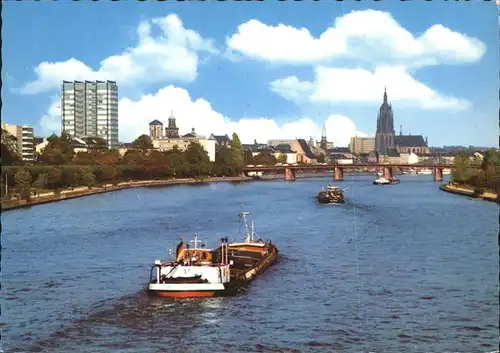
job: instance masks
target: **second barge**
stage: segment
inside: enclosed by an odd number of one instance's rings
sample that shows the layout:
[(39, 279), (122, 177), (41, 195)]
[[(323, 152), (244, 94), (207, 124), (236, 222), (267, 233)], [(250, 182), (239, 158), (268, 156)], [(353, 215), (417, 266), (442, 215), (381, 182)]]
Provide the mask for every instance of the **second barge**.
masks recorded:
[(231, 265), (231, 281), (235, 281), (248, 283), (275, 263), (279, 258), (279, 252), (276, 246), (270, 240), (266, 241), (262, 240), (255, 232), (254, 226), (254, 222), (249, 226), (247, 219), (249, 212), (245, 212), (242, 205), (239, 215), (243, 220), (244, 224), (245, 238), (243, 242), (233, 242), (228, 244), (228, 258)]

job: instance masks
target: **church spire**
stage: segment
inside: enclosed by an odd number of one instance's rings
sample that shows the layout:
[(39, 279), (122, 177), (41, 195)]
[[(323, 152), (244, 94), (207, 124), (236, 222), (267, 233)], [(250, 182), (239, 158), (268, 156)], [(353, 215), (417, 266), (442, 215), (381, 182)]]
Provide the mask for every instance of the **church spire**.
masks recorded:
[(384, 95), (383, 100), (384, 98), (384, 103), (387, 103), (387, 97), (386, 86), (384, 86)]
[(322, 133), (321, 137), (324, 138), (322, 137), (326, 138), (326, 122), (324, 122), (323, 125), (322, 129)]
[(399, 132), (400, 136), (403, 135), (403, 129), (401, 124), (400, 127), (400, 134)]

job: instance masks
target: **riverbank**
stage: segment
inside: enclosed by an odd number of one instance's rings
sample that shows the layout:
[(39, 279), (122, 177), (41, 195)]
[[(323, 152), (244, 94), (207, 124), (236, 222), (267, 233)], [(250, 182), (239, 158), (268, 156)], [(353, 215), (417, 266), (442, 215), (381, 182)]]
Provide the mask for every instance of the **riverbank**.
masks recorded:
[(485, 192), (481, 195), (478, 196), (474, 195), (474, 189), (463, 186), (458, 186), (450, 184), (442, 184), (440, 187), (441, 190), (447, 192), (454, 194), (459, 195), (470, 197), (476, 199), (481, 199), (487, 201), (493, 202), (500, 203), (499, 197), (497, 194), (490, 192)]
[(31, 201), (14, 199), (10, 200), (5, 200), (1, 202), (1, 210), (4, 211), (22, 208), (32, 207), (33, 206), (76, 198), (109, 192), (133, 188), (143, 187), (164, 186), (174, 185), (197, 184), (217, 182), (234, 182), (251, 181), (252, 177), (240, 176), (238, 177), (216, 177), (200, 179), (189, 178), (183, 179), (154, 180), (122, 182), (117, 185), (108, 184), (90, 188), (86, 187), (79, 187), (61, 191), (59, 195), (56, 195), (55, 192), (44, 193), (31, 199)]

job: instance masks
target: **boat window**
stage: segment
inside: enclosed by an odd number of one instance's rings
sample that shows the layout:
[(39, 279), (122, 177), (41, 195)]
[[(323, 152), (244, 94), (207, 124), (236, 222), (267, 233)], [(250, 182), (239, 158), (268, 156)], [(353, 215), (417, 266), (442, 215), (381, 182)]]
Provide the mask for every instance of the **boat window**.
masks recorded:
[(207, 254), (204, 252), (202, 252), (201, 255), (201, 259), (204, 260), (207, 258)]

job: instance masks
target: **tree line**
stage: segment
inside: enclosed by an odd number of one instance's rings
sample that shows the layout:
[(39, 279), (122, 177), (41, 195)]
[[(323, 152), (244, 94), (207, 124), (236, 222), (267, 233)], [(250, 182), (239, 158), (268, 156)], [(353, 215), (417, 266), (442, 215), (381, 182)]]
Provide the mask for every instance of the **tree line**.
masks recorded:
[(453, 182), (463, 186), (472, 188), (476, 194), (481, 194), (485, 191), (491, 191), (496, 193), (500, 193), (500, 152), (492, 149), (485, 152), (482, 159), (475, 157), (470, 153), (464, 152), (460, 152), (455, 156), (454, 163), (454, 169), (452, 172), (452, 180)]
[(162, 152), (154, 149), (150, 137), (146, 135), (141, 135), (132, 143), (132, 147), (122, 156), (118, 150), (107, 150), (105, 144), (99, 145), (99, 139), (91, 151), (75, 153), (69, 136), (63, 133), (59, 136), (53, 135), (48, 138), (48, 144), (37, 157), (37, 161), (33, 163), (26, 163), (22, 162), (13, 146), (11, 138), (6, 139), (2, 130), (2, 166), (1, 195), (10, 197), (15, 192), (21, 199), (29, 199), (35, 190), (53, 190), (57, 192), (63, 189), (80, 186), (92, 187), (101, 184), (116, 184), (121, 181), (166, 179), (173, 178), (193, 178), (202, 179), (206, 177), (225, 176), (236, 176), (240, 175), (244, 166), (244, 155), (238, 134), (233, 134), (231, 148), (223, 147), (217, 150), (214, 163), (210, 161), (208, 154), (199, 143), (191, 142), (185, 151), (181, 151), (176, 145), (172, 150)]

